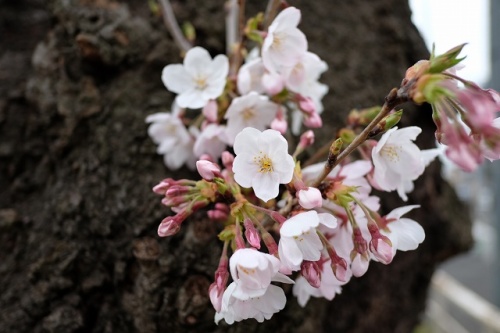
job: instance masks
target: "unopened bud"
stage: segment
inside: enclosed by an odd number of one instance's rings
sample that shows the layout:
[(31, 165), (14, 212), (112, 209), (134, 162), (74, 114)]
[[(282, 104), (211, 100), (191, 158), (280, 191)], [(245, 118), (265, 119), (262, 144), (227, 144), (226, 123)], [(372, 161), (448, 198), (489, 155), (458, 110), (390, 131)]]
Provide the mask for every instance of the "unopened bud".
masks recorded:
[(299, 108), (303, 111), (308, 114), (311, 114), (316, 113), (316, 107), (313, 101), (310, 97), (306, 97), (300, 96), (299, 99)]
[(318, 264), (317, 262), (309, 261), (303, 261), (301, 265), (301, 271), (300, 271), (303, 277), (308, 281), (311, 286), (315, 288), (319, 288), (321, 284), (321, 269)]
[(351, 270), (354, 276), (359, 277), (360, 277), (365, 274), (368, 269), (369, 265), (369, 259), (364, 258), (362, 255), (359, 254), (355, 256), (355, 257), (351, 264)]
[(216, 177), (220, 177), (220, 167), (216, 164), (212, 162), (205, 160), (200, 160), (196, 162), (196, 167), (199, 173), (202, 177), (204, 179), (208, 181), (212, 180)]
[(245, 232), (245, 236), (249, 244), (253, 247), (257, 249), (260, 249), (260, 237), (259, 233), (253, 224), (251, 220), (247, 219), (244, 222)]
[(283, 135), (285, 134), (288, 128), (288, 124), (286, 120), (284, 118), (278, 119), (280, 118), (274, 118), (270, 125), (270, 128), (279, 132)]
[(312, 130), (308, 130), (301, 135), (299, 144), (303, 149), (308, 147), (314, 143), (315, 137), (314, 133)]
[(305, 117), (304, 118), (303, 122), (306, 127), (311, 128), (318, 128), (322, 127), (322, 120), (318, 113), (314, 112), (314, 113), (309, 114)]
[(158, 228), (158, 235), (161, 237), (165, 237), (173, 235), (177, 233), (180, 229), (181, 223), (183, 221), (179, 221), (176, 217), (169, 216), (164, 219), (160, 224)]
[(217, 121), (218, 109), (217, 102), (214, 100), (209, 100), (205, 106), (203, 107), (202, 112), (205, 117), (208, 121), (212, 123)]
[(375, 136), (383, 132), (385, 132), (395, 126), (401, 119), (403, 112), (403, 110), (398, 110), (388, 115), (381, 120), (373, 129), (369, 134), (370, 138)]
[(303, 208), (308, 209), (318, 208), (322, 206), (323, 202), (322, 194), (321, 193), (317, 188), (313, 187), (308, 187), (308, 188), (297, 191), (297, 196), (299, 203)]

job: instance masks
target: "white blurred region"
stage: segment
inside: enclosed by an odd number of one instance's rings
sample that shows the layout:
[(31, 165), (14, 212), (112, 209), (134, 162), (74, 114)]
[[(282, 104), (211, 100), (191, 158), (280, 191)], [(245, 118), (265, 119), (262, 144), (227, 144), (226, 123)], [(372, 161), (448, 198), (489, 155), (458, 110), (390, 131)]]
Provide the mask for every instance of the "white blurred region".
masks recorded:
[(435, 44), (437, 54), (442, 53), (455, 46), (464, 43), (468, 43), (463, 52), (467, 57), (462, 63), (466, 66), (458, 74), (483, 86), (489, 81), (491, 69), (490, 52), (490, 0), (409, 0), (412, 11), (412, 20), (421, 33), (429, 49)]

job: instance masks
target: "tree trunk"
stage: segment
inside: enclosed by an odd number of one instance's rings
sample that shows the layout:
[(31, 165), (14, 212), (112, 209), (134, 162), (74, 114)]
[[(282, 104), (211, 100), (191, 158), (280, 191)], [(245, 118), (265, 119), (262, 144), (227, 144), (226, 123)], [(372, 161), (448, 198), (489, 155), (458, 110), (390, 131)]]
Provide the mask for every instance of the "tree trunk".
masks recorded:
[[(221, 227), (199, 214), (185, 223), (180, 234), (164, 239), (157, 238), (156, 227), (167, 213), (151, 190), (158, 181), (169, 176), (177, 178), (199, 177), (185, 170), (174, 173), (166, 169), (146, 131), (145, 116), (156, 112), (169, 110), (173, 97), (161, 83), (160, 74), (164, 65), (182, 61), (159, 16), (152, 14), (146, 1), (72, 0), (34, 0), (14, 1), (0, 0), (0, 53), (0, 309), (0, 332), (371, 332), (410, 332), (421, 317), (431, 276), (437, 263), (471, 246), (470, 224), (466, 210), (446, 183), (441, 180), (439, 164), (433, 163), (418, 182), (409, 202), (423, 205), (411, 216), (424, 226), (427, 238), (417, 251), (398, 254), (390, 266), (373, 263), (365, 277), (352, 280), (332, 302), (314, 299), (302, 310), (287, 288), (288, 301), (285, 309), (263, 324), (250, 320), (229, 327), (225, 324), (215, 325), (207, 290), (217, 266), (221, 245), (216, 236)], [(318, 146), (331, 138), (351, 108), (380, 104), (391, 88), (399, 85), (407, 67), (428, 56), (425, 47), (410, 19), (410, 11), (407, 2), (394, 0), (351, 1), (289, 0), (303, 12), (301, 28), (309, 39), (309, 48), (327, 62), (330, 68), (321, 80), (329, 85), (331, 91), (325, 99), (324, 126), (319, 132)], [(224, 50), (223, 0), (203, 1), (173, 1), (179, 21), (190, 21), (197, 29), (197, 42), (215, 54)], [(424, 128), (419, 145), (428, 148), (434, 144), (434, 129), (428, 106), (405, 111), (403, 124), (416, 124)], [(394, 195), (387, 195), (383, 205), (386, 211), (403, 203)], [(248, 14), (265, 8), (265, 1), (248, 1)]]

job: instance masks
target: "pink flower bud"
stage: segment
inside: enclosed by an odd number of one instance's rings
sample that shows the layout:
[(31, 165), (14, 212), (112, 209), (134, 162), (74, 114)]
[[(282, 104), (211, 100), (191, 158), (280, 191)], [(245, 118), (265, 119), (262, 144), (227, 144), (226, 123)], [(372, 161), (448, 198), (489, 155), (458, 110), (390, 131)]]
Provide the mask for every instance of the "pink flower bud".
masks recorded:
[(314, 133), (312, 130), (308, 130), (301, 135), (299, 144), (303, 149), (308, 147), (314, 143), (315, 137)]
[(320, 207), (322, 206), (323, 200), (321, 192), (316, 188), (312, 187), (308, 187), (308, 188), (300, 190), (297, 193), (298, 200), (300, 205), (304, 208), (307, 209), (311, 209), (315, 208)]
[(317, 262), (309, 261), (303, 261), (301, 265), (301, 273), (304, 278), (308, 281), (311, 286), (315, 288), (319, 288), (321, 284), (321, 269), (318, 264)]
[(204, 153), (206, 154), (202, 154), (199, 158), (199, 160), (203, 160), (207, 161), (214, 162), (214, 160), (212, 156), (211, 155)]
[(227, 220), (228, 216), (228, 214), (222, 211), (215, 209), (213, 210), (209, 210), (207, 211), (207, 215), (211, 220), (216, 221), (223, 221)]
[(275, 130), (281, 133), (281, 134), (285, 134), (287, 130), (288, 126), (288, 125), (287, 121), (283, 118), (282, 119), (276, 118), (271, 122), (270, 127), (270, 128)]
[(199, 173), (202, 177), (204, 179), (208, 181), (212, 180), (216, 177), (220, 177), (220, 167), (216, 164), (212, 162), (205, 160), (200, 160), (196, 162), (196, 166)]
[(347, 282), (347, 264), (344, 259), (340, 258), (343, 260), (343, 263), (338, 263), (332, 264), (332, 269), (336, 278), (341, 282)]
[(318, 113), (311, 113), (309, 116), (304, 118), (303, 122), (306, 127), (313, 128), (318, 128), (322, 127), (322, 120)]
[(316, 108), (314, 103), (311, 98), (301, 96), (299, 99), (299, 108), (306, 113), (311, 114), (316, 113)]
[(215, 206), (216, 209), (224, 212), (228, 214), (229, 214), (230, 210), (230, 209), (227, 204), (221, 203), (216, 203)]
[(221, 156), (222, 162), (222, 163), (226, 169), (232, 170), (232, 167), (234, 159), (235, 158), (234, 155), (227, 151), (223, 151)]
[(164, 219), (160, 224), (158, 228), (158, 235), (161, 237), (165, 237), (173, 235), (177, 233), (180, 229), (181, 221), (180, 221), (175, 217), (169, 216)]
[(246, 219), (244, 222), (245, 232), (245, 236), (249, 244), (253, 247), (257, 249), (260, 249), (260, 243), (261, 241), (259, 233), (251, 221), (252, 220)]
[(205, 106), (203, 107), (202, 112), (205, 117), (208, 121), (213, 123), (217, 121), (218, 109), (218, 108), (217, 104), (215, 100), (209, 100)]
[(172, 186), (173, 179), (169, 178), (162, 180), (160, 183), (153, 187), (153, 192), (157, 194), (164, 195), (165, 195), (165, 193), (170, 186)]
[(351, 264), (351, 270), (354, 276), (359, 277), (360, 277), (365, 274), (368, 269), (369, 265), (369, 260), (365, 258), (361, 255), (357, 254)]
[(353, 251), (354, 251), (362, 255), (366, 254), (368, 249), (368, 245), (366, 241), (363, 237), (361, 231), (359, 227), (354, 227), (353, 230), (353, 234), (352, 238), (353, 238), (354, 247)]
[(209, 294), (210, 300), (216, 312), (221, 312), (223, 293), (223, 289), (222, 291), (218, 288), (216, 283), (215, 282), (210, 285), (209, 290)]
[(372, 239), (370, 243), (370, 250), (377, 260), (386, 265), (391, 263), (393, 259), (395, 253), (393, 251), (390, 240), (387, 237), (383, 236), (386, 239), (380, 238)]

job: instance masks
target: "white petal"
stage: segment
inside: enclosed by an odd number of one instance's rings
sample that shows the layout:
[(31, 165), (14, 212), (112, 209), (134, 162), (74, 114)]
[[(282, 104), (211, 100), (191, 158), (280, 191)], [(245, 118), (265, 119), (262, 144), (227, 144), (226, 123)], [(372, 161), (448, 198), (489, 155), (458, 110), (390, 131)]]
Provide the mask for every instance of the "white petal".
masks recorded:
[(183, 65), (179, 64), (171, 64), (164, 67), (161, 78), (164, 84), (169, 91), (176, 93), (181, 93), (194, 87), (194, 84), (189, 74), (185, 69)]
[(252, 187), (256, 196), (260, 199), (266, 202), (277, 197), (279, 193), (279, 175), (273, 172), (263, 173), (258, 172), (252, 179)]
[(425, 238), (425, 233), (423, 228), (416, 222), (410, 219), (403, 218), (398, 221), (388, 225), (389, 229), (393, 232), (397, 233), (398, 240), (397, 249), (402, 251), (415, 250), (419, 244), (423, 242)]

